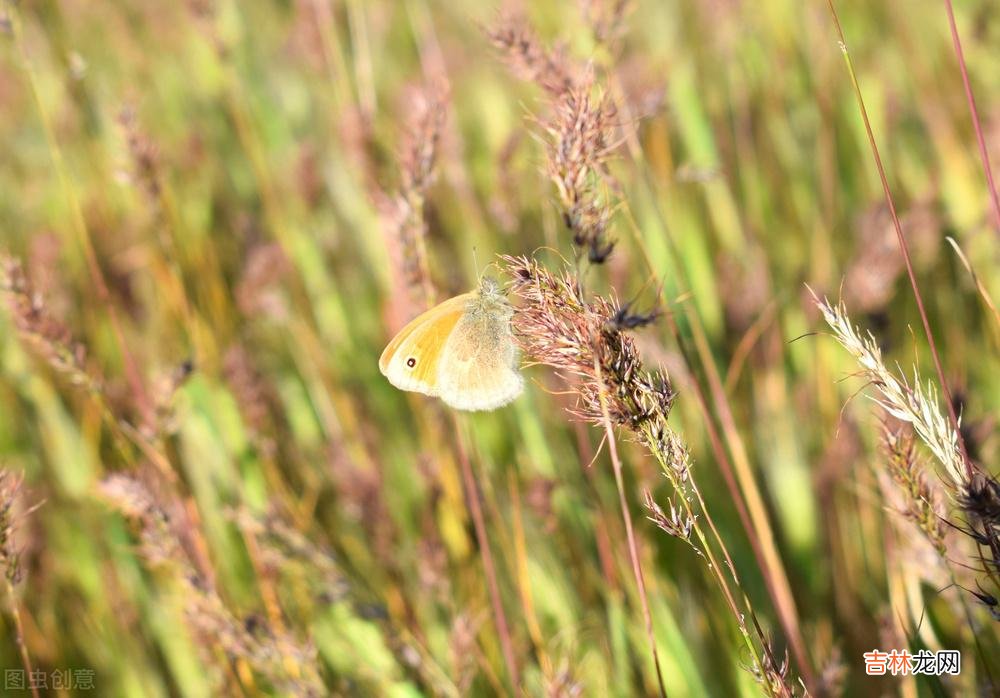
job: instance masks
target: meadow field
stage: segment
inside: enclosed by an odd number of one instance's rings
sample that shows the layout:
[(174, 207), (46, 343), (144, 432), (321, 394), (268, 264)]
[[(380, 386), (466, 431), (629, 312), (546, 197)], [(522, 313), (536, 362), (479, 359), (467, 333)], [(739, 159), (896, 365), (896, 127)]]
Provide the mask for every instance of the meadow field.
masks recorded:
[[(439, 0), (0, 0), (0, 696), (196, 696), (1000, 696), (1000, 496), (997, 419), (1000, 408), (1000, 202), (989, 165), (1000, 176), (1000, 8), (994, 0), (674, 0), (451, 1)], [(477, 286), (485, 275), (500, 282), (511, 305), (526, 390), (512, 404), (469, 413), (393, 387), (378, 370), (383, 347), (416, 314)]]

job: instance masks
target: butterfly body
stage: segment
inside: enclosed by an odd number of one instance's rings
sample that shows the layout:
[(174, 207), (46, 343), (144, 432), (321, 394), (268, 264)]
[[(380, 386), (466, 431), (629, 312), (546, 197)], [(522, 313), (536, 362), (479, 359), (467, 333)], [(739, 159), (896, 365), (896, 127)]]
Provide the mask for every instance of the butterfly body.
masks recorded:
[(513, 310), (496, 281), (484, 277), (478, 290), (451, 298), (420, 315), (403, 328), (384, 350), (379, 362), (380, 371), (399, 389), (438, 397), (451, 407), (461, 410), (492, 410), (511, 402), (523, 391), (523, 380), (518, 370), (518, 351), (511, 328)]

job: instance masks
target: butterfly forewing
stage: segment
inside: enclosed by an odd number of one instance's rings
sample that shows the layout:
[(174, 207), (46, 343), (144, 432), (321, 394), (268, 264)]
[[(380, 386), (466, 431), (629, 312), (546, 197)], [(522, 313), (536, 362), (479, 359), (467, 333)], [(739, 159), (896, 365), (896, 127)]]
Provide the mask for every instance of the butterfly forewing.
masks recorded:
[(443, 348), (463, 313), (473, 294), (467, 293), (450, 299), (416, 317), (402, 329), (383, 351), (379, 361), (380, 370), (394, 386), (402, 390), (418, 392), (432, 396), (438, 396), (438, 365)]

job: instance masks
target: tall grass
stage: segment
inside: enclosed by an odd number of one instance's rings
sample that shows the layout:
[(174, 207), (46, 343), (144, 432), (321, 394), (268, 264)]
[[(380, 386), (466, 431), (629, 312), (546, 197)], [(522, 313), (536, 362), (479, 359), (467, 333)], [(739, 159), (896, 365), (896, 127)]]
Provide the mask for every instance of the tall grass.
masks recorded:
[[(548, 695), (992, 695), (998, 688), (1000, 497), (996, 476), (1000, 275), (993, 176), (1000, 118), (994, 39), (1000, 16), (990, 3), (617, 2), (514, 3), (501, 8), (434, 1), (54, 2), (0, 4), (0, 484), (0, 567), (4, 572), (0, 680), (20, 671), (28, 694), (86, 692), (53, 686), (58, 672), (92, 672), (96, 695)], [(485, 270), (508, 284), (529, 389), (512, 406), (486, 414), (454, 413), (435, 400), (394, 390), (377, 371), (377, 358), (391, 335), (420, 310), (471, 287)], [(961, 650), (959, 676), (866, 676), (864, 651)]]

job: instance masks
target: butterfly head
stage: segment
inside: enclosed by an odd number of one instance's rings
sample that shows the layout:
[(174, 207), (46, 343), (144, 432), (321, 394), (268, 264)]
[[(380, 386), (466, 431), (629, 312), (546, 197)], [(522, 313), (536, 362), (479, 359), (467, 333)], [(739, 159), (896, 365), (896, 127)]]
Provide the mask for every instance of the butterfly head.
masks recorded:
[(479, 293), (482, 298), (500, 298), (505, 295), (504, 291), (499, 281), (492, 277), (483, 275), (480, 279), (479, 286)]
[(480, 278), (478, 290), (472, 297), (466, 309), (472, 317), (486, 319), (495, 318), (503, 318), (503, 322), (508, 322), (514, 311), (506, 296), (506, 291), (496, 278), (484, 275)]

